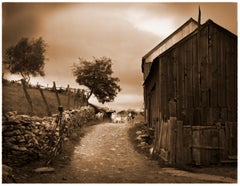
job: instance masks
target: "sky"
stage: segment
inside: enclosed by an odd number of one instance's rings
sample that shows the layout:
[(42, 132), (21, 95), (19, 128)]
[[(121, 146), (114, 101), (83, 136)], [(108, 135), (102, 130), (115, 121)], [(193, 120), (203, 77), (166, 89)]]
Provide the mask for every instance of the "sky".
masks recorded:
[[(78, 63), (78, 58), (90, 60), (104, 56), (111, 58), (113, 62), (113, 76), (119, 78), (122, 90), (117, 96), (114, 102), (104, 105), (98, 104), (96, 98), (91, 98), (90, 102), (100, 106), (106, 106), (118, 110), (130, 108), (137, 109), (143, 108), (143, 79), (141, 69), (141, 61), (142, 57), (190, 18), (198, 20), (198, 8), (200, 5), (201, 11), (201, 24), (210, 18), (216, 23), (227, 29), (237, 35), (237, 3), (232, 2), (230, 3), (216, 2), (212, 3), (196, 2), (179, 3), (175, 2), (153, 2), (149, 3), (143, 2), (104, 2), (86, 3), (88, 2), (56, 3), (43, 2), (37, 3), (10, 3), (4, 2), (2, 5), (2, 54), (6, 48), (16, 44), (22, 37), (35, 38), (42, 37), (47, 44), (47, 51), (46, 56), (48, 59), (45, 63), (45, 77), (32, 78), (31, 83), (51, 86), (54, 80), (58, 87), (67, 87), (68, 83), (72, 87), (77, 88), (80, 86), (76, 82), (71, 70), (74, 63)], [(20, 77), (11, 75), (2, 67), (6, 79), (20, 79)]]

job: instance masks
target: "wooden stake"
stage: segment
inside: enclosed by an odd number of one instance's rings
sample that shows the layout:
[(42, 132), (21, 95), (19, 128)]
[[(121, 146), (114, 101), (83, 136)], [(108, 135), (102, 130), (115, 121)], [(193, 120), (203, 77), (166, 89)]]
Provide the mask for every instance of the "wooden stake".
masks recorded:
[(59, 107), (61, 104), (57, 91), (55, 82), (53, 82), (53, 88), (57, 99), (58, 105)]
[(49, 108), (49, 106), (43, 92), (39, 85), (38, 84), (38, 88), (40, 92), (42, 98), (46, 108), (46, 113), (47, 111), (48, 116), (51, 116), (51, 112)]
[(34, 114), (33, 106), (31, 98), (27, 91), (26, 84), (25, 85), (25, 80), (23, 79), (21, 79), (21, 81), (25, 95), (26, 98), (29, 104), (31, 110), (31, 114)]

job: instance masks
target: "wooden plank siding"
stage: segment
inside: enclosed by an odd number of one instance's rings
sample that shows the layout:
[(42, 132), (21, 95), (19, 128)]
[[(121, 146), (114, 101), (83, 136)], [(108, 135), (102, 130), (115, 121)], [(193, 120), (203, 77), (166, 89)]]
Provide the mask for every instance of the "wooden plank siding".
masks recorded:
[(226, 33), (226, 31), (213, 26), (212, 28), (211, 35), (212, 39), (211, 43), (212, 59), (212, 65), (213, 63), (212, 70), (212, 93), (211, 97), (213, 101), (211, 106), (215, 112), (214, 117), (220, 119), (224, 121), (236, 121), (237, 107), (236, 105), (237, 101), (237, 42), (237, 37), (233, 36), (232, 34)]
[(176, 164), (180, 165), (187, 164), (204, 165), (217, 164), (226, 161), (233, 160), (237, 153), (237, 36), (231, 33), (213, 22), (209, 20), (198, 29), (162, 53), (153, 61), (149, 74), (146, 78), (144, 85), (145, 109), (149, 110), (149, 119), (148, 121), (155, 130), (154, 152), (163, 160), (172, 165)]
[[(151, 81), (154, 81), (156, 85), (156, 94), (155, 103), (148, 104), (157, 112), (159, 111), (166, 120), (170, 117), (168, 105), (170, 100), (172, 99), (176, 100), (176, 106), (177, 108), (176, 115), (179, 120), (183, 121), (184, 125), (212, 125), (219, 121), (236, 121), (237, 113), (237, 48), (236, 36), (227, 32), (227, 31), (221, 28), (211, 21), (209, 21), (198, 30), (169, 49), (157, 57), (153, 63), (158, 63), (158, 66), (154, 65), (151, 70), (149, 75), (151, 79), (148, 76), (145, 85), (149, 84), (148, 89), (153, 86)], [(159, 73), (159, 75), (153, 75), (152, 73)], [(153, 117), (157, 117), (156, 113)]]

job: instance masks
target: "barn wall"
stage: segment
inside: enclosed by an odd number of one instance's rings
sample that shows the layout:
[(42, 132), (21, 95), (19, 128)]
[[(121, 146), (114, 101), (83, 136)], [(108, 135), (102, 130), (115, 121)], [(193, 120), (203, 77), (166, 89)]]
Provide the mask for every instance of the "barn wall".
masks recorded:
[(210, 29), (211, 36), (210, 49), (211, 59), (212, 63), (211, 68), (209, 71), (211, 74), (209, 81), (211, 88), (210, 105), (212, 109), (212, 117), (216, 117), (217, 114), (221, 120), (226, 121), (237, 121), (237, 37), (228, 33), (227, 34), (225, 30), (221, 30), (217, 27), (212, 26)]
[(166, 52), (159, 56), (159, 94), (159, 109), (161, 114), (164, 118), (168, 118), (172, 115), (169, 112), (169, 104), (171, 100), (175, 100), (176, 106), (176, 117), (186, 125), (212, 125), (219, 121), (236, 121), (237, 97), (237, 48), (236, 37), (234, 37), (226, 31), (218, 28), (215, 24), (211, 22), (199, 30), (201, 31), (195, 34), (181, 42)]
[[(159, 111), (158, 107), (159, 93), (158, 95), (159, 90), (158, 83), (159, 82), (158, 75), (158, 67), (156, 67), (155, 70), (155, 71), (149, 79), (144, 91), (145, 91), (145, 110), (146, 114), (145, 116), (148, 123), (149, 127), (154, 127), (156, 123), (159, 119), (158, 118)], [(157, 66), (159, 65), (157, 64), (155, 65)]]
[(206, 165), (236, 160), (237, 150), (237, 37), (228, 31), (209, 20), (208, 22), (198, 29), (198, 30), (179, 42), (157, 57), (152, 64), (152, 67), (144, 85), (147, 99), (145, 103), (149, 111), (148, 123), (155, 128), (155, 135), (153, 153), (157, 154), (162, 160), (169, 164), (187, 164)]

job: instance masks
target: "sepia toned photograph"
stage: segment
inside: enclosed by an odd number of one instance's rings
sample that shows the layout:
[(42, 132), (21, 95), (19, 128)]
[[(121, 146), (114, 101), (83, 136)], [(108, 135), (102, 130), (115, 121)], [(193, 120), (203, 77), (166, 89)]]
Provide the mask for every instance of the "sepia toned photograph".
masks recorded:
[(52, 183), (79, 184), (181, 184), (238, 183), (238, 158), (237, 95), (238, 23), (237, 2), (163, 2), (159, 1), (99, 2), (20, 2), (2, 1), (2, 164), (2, 184)]

